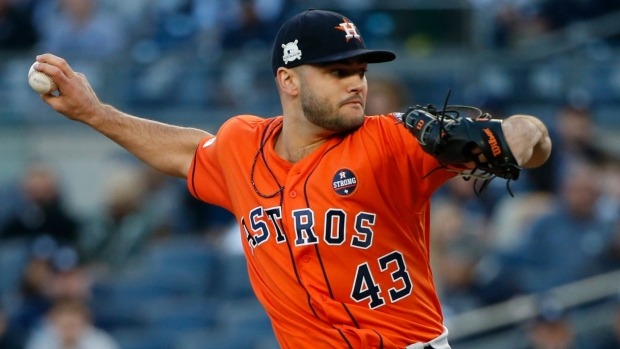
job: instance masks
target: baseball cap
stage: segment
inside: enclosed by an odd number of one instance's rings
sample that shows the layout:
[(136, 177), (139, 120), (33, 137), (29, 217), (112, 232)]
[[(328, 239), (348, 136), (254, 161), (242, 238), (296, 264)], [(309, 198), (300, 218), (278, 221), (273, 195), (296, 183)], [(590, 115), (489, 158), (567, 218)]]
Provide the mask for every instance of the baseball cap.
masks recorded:
[(310, 9), (294, 16), (284, 23), (278, 33), (274, 42), (272, 57), (272, 68), (274, 76), (280, 66), (290, 68), (311, 63), (329, 63), (356, 57), (361, 57), (368, 63), (380, 63), (394, 60), (396, 56), (393, 52), (381, 50), (368, 50), (358, 30), (357, 26), (343, 15), (330, 11)]

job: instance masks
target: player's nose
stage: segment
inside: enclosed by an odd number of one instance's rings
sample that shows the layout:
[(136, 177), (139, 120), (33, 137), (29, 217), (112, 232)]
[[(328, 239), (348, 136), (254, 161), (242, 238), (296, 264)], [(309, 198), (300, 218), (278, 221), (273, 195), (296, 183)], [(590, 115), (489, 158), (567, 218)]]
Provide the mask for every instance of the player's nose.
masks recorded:
[(362, 76), (355, 74), (351, 76), (350, 76), (347, 82), (348, 84), (348, 92), (355, 93), (359, 93), (363, 91), (367, 88), (367, 84), (365, 76)]

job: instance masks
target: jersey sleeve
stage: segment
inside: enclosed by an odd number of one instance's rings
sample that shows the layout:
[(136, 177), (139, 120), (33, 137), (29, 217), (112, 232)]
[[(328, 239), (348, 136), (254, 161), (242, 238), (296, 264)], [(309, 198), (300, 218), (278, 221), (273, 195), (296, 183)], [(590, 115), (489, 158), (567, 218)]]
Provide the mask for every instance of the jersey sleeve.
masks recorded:
[(220, 137), (221, 129), (216, 136), (211, 135), (202, 139), (197, 148), (187, 176), (187, 183), (191, 194), (199, 200), (231, 210), (231, 203), (226, 184), (222, 163), (222, 148), (225, 148), (225, 141), (224, 137)]
[(402, 180), (417, 181), (419, 185), (418, 189), (421, 196), (429, 197), (444, 183), (455, 176), (454, 172), (449, 171), (440, 164), (436, 158), (425, 152), (417, 141), (403, 125), (399, 113), (392, 113), (385, 116), (380, 116), (381, 129), (386, 133), (385, 138), (388, 139), (389, 152), (393, 152), (398, 156), (403, 156), (399, 161), (406, 162), (408, 170), (399, 174), (409, 177), (403, 177)]

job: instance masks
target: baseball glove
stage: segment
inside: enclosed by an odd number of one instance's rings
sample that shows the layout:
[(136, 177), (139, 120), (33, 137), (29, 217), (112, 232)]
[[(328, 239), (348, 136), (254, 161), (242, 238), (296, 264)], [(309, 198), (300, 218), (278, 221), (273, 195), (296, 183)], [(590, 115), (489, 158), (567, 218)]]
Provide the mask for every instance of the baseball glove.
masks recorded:
[[(512, 195), (509, 185), (510, 180), (518, 180), (521, 169), (511, 151), (505, 138), (502, 128), (502, 119), (492, 119), (491, 115), (471, 106), (444, 106), (443, 111), (438, 111), (432, 104), (425, 107), (417, 106), (409, 108), (402, 118), (404, 126), (410, 131), (425, 151), (438, 159), (443, 168), (457, 172), (467, 180), (471, 178), (483, 181), (482, 186), (478, 187), (474, 183), (474, 189), (477, 194), (483, 191), (493, 178), (500, 177), (508, 180), (507, 185), (508, 191)], [(474, 162), (476, 166), (471, 172), (460, 171), (447, 166), (469, 163)], [(479, 154), (473, 154), (477, 147), (484, 156), (484, 161), (480, 160)]]

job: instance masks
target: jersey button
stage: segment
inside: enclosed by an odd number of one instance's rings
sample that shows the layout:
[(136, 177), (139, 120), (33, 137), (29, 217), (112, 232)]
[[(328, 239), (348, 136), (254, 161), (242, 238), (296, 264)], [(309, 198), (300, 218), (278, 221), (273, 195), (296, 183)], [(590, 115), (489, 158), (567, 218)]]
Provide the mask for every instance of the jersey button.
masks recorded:
[(321, 294), (320, 297), (321, 300), (324, 301), (328, 298), (323, 294)]
[(297, 195), (296, 191), (291, 191), (289, 194), (291, 198), (295, 198)]
[(306, 255), (302, 257), (303, 262), (304, 262), (308, 263), (310, 260), (309, 256)]

